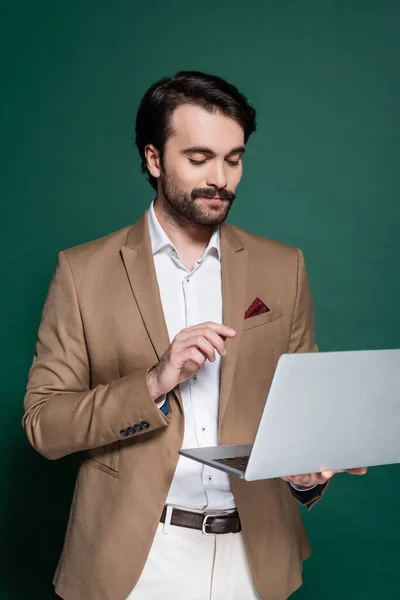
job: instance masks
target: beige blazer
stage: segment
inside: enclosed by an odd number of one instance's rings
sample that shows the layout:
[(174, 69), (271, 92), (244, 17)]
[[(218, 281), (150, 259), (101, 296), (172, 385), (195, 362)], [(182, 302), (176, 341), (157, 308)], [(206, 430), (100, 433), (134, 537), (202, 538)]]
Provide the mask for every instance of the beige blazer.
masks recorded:
[[(45, 305), (25, 400), (24, 428), (32, 446), (48, 459), (56, 459), (83, 450), (83, 458), (77, 478), (64, 547), (54, 579), (57, 594), (67, 600), (125, 600), (137, 582), (146, 561), (172, 480), (183, 438), (184, 417), (179, 390), (175, 389), (168, 396), (170, 411), (165, 417), (150, 397), (146, 384), (146, 371), (161, 358), (169, 343), (154, 267), (146, 214), (134, 225), (103, 238), (60, 253)], [(228, 353), (222, 362), (219, 416), (219, 436), (222, 444), (249, 443), (253, 441), (278, 358), (282, 353), (315, 351), (312, 303), (301, 251), (224, 224), (221, 228), (221, 242), (224, 322), (237, 331), (236, 339), (228, 341)], [(302, 561), (311, 554), (297, 504), (286, 483), (279, 479), (254, 482), (246, 482), (233, 477), (231, 483), (242, 523), (244, 540), (255, 582), (264, 600), (285, 600), (301, 583)], [(270, 312), (245, 320), (243, 314), (257, 296), (270, 308)], [(144, 420), (150, 427), (126, 438), (120, 432)]]

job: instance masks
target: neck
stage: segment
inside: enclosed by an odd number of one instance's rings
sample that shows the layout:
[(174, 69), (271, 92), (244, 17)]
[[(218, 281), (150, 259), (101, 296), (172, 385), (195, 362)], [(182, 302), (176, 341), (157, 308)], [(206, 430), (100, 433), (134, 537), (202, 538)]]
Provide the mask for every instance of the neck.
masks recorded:
[(179, 222), (169, 213), (165, 202), (158, 196), (154, 205), (155, 214), (161, 226), (177, 250), (182, 263), (190, 270), (192, 270), (195, 262), (202, 256), (209, 243), (214, 231), (214, 226), (202, 226), (188, 221), (185, 223)]

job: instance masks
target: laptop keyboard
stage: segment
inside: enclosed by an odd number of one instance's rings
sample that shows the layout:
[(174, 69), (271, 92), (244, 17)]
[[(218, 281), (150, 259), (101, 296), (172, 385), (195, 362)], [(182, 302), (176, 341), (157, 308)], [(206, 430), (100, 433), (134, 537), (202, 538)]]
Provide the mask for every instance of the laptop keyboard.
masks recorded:
[(249, 456), (243, 456), (239, 457), (234, 457), (228, 458), (214, 459), (215, 461), (216, 462), (235, 468), (243, 472), (246, 470), (247, 464), (248, 464)]

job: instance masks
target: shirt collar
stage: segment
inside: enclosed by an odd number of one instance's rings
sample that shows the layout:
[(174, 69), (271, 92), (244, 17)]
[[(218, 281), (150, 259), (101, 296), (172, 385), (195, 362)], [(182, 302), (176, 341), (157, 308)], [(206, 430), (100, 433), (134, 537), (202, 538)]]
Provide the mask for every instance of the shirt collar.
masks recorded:
[[(161, 226), (155, 213), (154, 206), (154, 200), (150, 206), (148, 214), (148, 223), (153, 255), (169, 247), (174, 249), (178, 255), (175, 247)], [(210, 240), (209, 244), (204, 252), (203, 257), (210, 253), (215, 253), (219, 261), (221, 259), (220, 242), (220, 231), (219, 226), (216, 226)]]

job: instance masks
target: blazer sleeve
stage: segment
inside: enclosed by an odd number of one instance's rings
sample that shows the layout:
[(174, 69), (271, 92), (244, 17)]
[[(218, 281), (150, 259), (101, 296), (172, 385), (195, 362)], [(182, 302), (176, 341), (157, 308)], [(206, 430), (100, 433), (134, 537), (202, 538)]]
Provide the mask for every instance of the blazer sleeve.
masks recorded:
[(317, 352), (318, 348), (315, 342), (314, 321), (314, 312), (311, 293), (310, 289), (302, 251), (297, 248), (297, 286), (290, 335), (288, 353), (303, 352)]
[[(314, 319), (314, 312), (311, 293), (310, 289), (302, 251), (297, 248), (297, 287), (292, 320), (288, 353), (305, 352), (317, 352), (318, 348), (315, 342)], [(309, 509), (322, 497), (326, 490), (328, 482), (307, 493), (297, 491), (290, 487), (291, 494), (300, 504), (305, 505)]]
[(146, 376), (148, 369), (140, 369), (128, 375), (90, 389), (90, 364), (79, 306), (72, 273), (65, 252), (60, 252), (56, 268), (46, 300), (39, 329), (35, 355), (30, 371), (24, 403), (23, 427), (32, 446), (40, 453), (50, 459), (56, 459), (75, 452), (103, 446), (132, 435), (144, 435), (168, 424), (167, 416), (157, 406), (150, 395), (147, 385)]

